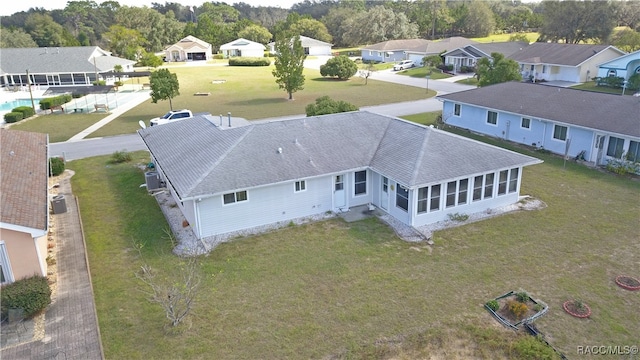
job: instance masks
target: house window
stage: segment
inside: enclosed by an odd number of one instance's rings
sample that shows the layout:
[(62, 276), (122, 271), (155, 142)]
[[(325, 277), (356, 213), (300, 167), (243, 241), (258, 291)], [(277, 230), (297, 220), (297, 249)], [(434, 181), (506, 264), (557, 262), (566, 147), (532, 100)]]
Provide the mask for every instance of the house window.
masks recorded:
[(494, 125), (498, 124), (497, 123), (497, 112), (492, 111), (488, 111), (487, 114), (487, 123)]
[(565, 141), (567, 137), (567, 126), (555, 125), (554, 126), (553, 138), (558, 140)]
[(630, 141), (629, 149), (627, 155), (627, 159), (630, 161), (636, 162), (640, 162), (640, 143), (635, 141)]
[(490, 198), (493, 196), (494, 176), (496, 174), (491, 173), (485, 175), (484, 200), (485, 199)]
[(517, 190), (519, 168), (513, 168), (510, 173), (509, 186), (509, 190), (508, 188), (509, 193), (516, 192)]
[(455, 206), (456, 203), (455, 200), (457, 188), (457, 181), (447, 182), (446, 207), (450, 207)]
[(500, 171), (499, 175), (498, 190), (498, 195), (503, 195), (507, 193), (508, 172), (508, 170), (502, 170), (504, 171)]
[(618, 158), (618, 159), (622, 157), (624, 143), (624, 139), (618, 138), (611, 136), (609, 139), (608, 147), (607, 152), (607, 156)]
[(526, 129), (530, 129), (530, 122), (531, 122), (530, 118), (522, 118), (521, 123), (521, 127)]
[(389, 58), (390, 57), (390, 53), (389, 52), (385, 52), (385, 58)]
[(354, 185), (355, 195), (357, 195), (366, 194), (367, 186), (366, 174), (366, 170), (362, 171), (355, 172), (355, 181)]
[(373, 51), (370, 50), (369, 53), (370, 56), (373, 56)]
[(542, 69), (542, 73), (544, 74), (547, 73), (547, 65), (543, 65)]
[(335, 178), (335, 188), (334, 186), (335, 191), (338, 191), (343, 190), (344, 185), (343, 180), (343, 175), (337, 175)]
[(454, 104), (454, 115), (456, 116), (460, 116), (461, 112), (461, 105), (459, 104)]
[(607, 74), (608, 77), (615, 77), (617, 74), (616, 70), (615, 70), (611, 69), (613, 70), (609, 70)]
[(477, 201), (482, 199), (482, 198), (483, 176), (475, 176), (474, 179), (473, 200), (473, 201)]
[(458, 205), (465, 204), (467, 203), (468, 189), (468, 184), (469, 180), (467, 179), (463, 179), (459, 181), (458, 196)]
[(427, 211), (428, 190), (428, 187), (422, 187), (424, 188), (419, 188), (418, 193), (417, 213), (423, 213)]
[(397, 187), (396, 196), (396, 206), (406, 211), (408, 211), (408, 189), (398, 185)]
[(431, 186), (430, 203), (430, 211), (434, 211), (439, 210), (440, 206), (440, 199), (441, 185), (439, 184)]
[(295, 192), (299, 192), (307, 190), (306, 189), (306, 181), (302, 180), (303, 181), (296, 181), (295, 184)]
[(238, 202), (246, 201), (248, 199), (247, 195), (247, 191), (241, 191), (232, 193), (224, 194), (223, 196), (223, 200), (224, 204), (230, 204)]
[(8, 259), (8, 255), (6, 251), (5, 243), (2, 241), (0, 241), (0, 284), (10, 283), (13, 282), (13, 278), (10, 264)]

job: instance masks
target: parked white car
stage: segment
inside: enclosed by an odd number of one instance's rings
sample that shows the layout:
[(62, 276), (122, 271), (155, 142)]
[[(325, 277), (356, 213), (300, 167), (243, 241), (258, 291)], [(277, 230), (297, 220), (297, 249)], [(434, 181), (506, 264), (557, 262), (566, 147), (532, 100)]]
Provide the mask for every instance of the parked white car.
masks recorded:
[(415, 63), (411, 60), (404, 60), (398, 63), (399, 64), (394, 65), (393, 70), (396, 71), (408, 69), (414, 67), (415, 67)]
[(180, 110), (170, 111), (161, 117), (154, 118), (150, 120), (150, 126), (159, 125), (165, 124), (171, 122), (188, 119), (193, 117), (193, 113), (189, 110), (185, 109)]

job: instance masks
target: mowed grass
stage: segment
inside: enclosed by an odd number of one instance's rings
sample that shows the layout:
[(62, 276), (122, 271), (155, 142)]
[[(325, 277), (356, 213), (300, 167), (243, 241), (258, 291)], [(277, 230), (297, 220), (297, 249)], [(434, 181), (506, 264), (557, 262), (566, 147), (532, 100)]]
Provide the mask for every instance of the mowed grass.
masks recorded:
[(84, 130), (98, 121), (104, 118), (105, 114), (74, 114), (76, 113), (66, 114), (55, 113), (40, 115), (10, 125), (11, 130), (18, 130), (42, 133), (48, 133), (50, 143), (66, 141), (73, 136)]
[[(334, 99), (346, 101), (359, 107), (405, 101), (425, 99), (426, 95), (420, 88), (389, 83), (370, 79), (365, 86), (365, 79), (355, 76), (346, 82), (321, 77), (318, 70), (304, 69), (306, 79), (304, 89), (293, 94), (294, 100), (288, 100), (288, 94), (278, 87), (272, 74), (273, 66), (265, 67), (246, 67), (208, 66), (206, 67), (179, 67), (171, 70), (177, 74), (180, 84), (180, 95), (172, 100), (173, 109), (189, 108), (194, 112), (208, 112), (215, 116), (222, 115), (226, 116), (229, 111), (233, 116), (246, 118), (250, 120), (300, 114), (304, 117), (306, 105), (313, 103), (319, 97), (327, 95)], [(151, 118), (162, 115), (170, 109), (168, 101), (160, 101), (154, 105), (150, 100), (125, 113), (89, 136), (99, 137), (133, 132), (139, 128), (138, 121), (143, 120), (147, 123)], [(210, 92), (211, 96), (193, 96), (198, 92)], [(213, 80), (225, 80), (220, 84), (213, 84)]]
[[(615, 285), (614, 279), (617, 274), (640, 275), (636, 257), (640, 251), (638, 219), (640, 212), (640, 181), (594, 170), (569, 162), (564, 170), (561, 158), (537, 153), (546, 163), (524, 169), (522, 191), (547, 203), (546, 209), (513, 213), (434, 233), (435, 246), (402, 242), (385, 224), (373, 219), (348, 224), (338, 219), (292, 227), (223, 244), (202, 260), (203, 283), (194, 310), (186, 324), (171, 332), (161, 309), (147, 302), (134, 275), (142, 262), (132, 244), (143, 242), (142, 257), (165, 277), (180, 268), (180, 259), (170, 254), (171, 246), (164, 233), (166, 223), (154, 199), (137, 186), (145, 181), (142, 170), (133, 163), (146, 164), (149, 156), (139, 151), (131, 164), (108, 165), (108, 156), (74, 161), (67, 165), (77, 173), (72, 179), (73, 190), (80, 200), (103, 343), (107, 359), (322, 358), (338, 354), (341, 358), (385, 358), (374, 344), (395, 340), (420, 349), (404, 353), (424, 357), (425, 348), (443, 352), (444, 358), (511, 358), (508, 345), (498, 346), (503, 335), (510, 340), (513, 334), (500, 326), (482, 306), (486, 301), (511, 290), (523, 289), (549, 305), (550, 311), (535, 323), (551, 343), (572, 358), (579, 344), (635, 344), (640, 330), (640, 297)], [(594, 310), (590, 319), (575, 319), (561, 310), (562, 301), (579, 297)]]

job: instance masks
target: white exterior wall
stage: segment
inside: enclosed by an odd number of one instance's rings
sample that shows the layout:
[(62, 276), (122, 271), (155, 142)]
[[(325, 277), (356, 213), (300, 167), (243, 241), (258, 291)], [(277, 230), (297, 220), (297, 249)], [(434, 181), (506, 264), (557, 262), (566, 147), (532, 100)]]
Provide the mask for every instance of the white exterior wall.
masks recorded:
[(290, 220), (301, 217), (324, 213), (332, 210), (332, 200), (333, 176), (326, 176), (306, 180), (306, 191), (294, 192), (295, 182), (288, 182), (260, 188), (248, 189), (247, 194), (248, 200), (230, 204), (223, 204), (223, 196), (220, 195), (204, 199), (197, 204), (200, 220), (202, 224), (200, 237), (206, 237), (236, 231), (248, 228)]
[(308, 54), (311, 56), (328, 55), (326, 56), (331, 55), (331, 46), (312, 46), (308, 47)]

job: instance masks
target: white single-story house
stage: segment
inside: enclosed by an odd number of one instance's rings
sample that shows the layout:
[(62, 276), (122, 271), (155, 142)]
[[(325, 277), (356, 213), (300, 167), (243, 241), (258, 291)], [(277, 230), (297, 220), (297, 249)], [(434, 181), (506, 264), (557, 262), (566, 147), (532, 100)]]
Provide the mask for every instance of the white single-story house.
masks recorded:
[(89, 85), (96, 81), (96, 75), (101, 78), (105, 73), (112, 72), (116, 65), (122, 66), (124, 72), (132, 72), (135, 61), (113, 56), (108, 52), (96, 46), (79, 47), (7, 48), (1, 49), (0, 76), (0, 87), (7, 87), (15, 86), (24, 87), (28, 86), (27, 71), (32, 85), (47, 86), (47, 87), (60, 86)]
[(612, 76), (617, 77), (621, 77), (627, 80), (634, 74), (640, 74), (640, 50), (627, 54), (606, 62), (599, 65), (597, 76), (600, 77), (607, 77)]
[(221, 45), (220, 50), (223, 54), (224, 58), (237, 57), (264, 57), (264, 52), (266, 48), (263, 44), (248, 40), (243, 38), (240, 38), (231, 42)]
[(212, 59), (212, 45), (204, 41), (193, 36), (189, 35), (172, 45), (171, 45), (164, 50), (165, 56), (165, 61), (170, 62), (180, 62), (202, 60), (208, 60)]
[(424, 39), (412, 39), (390, 40), (363, 47), (361, 50), (361, 56), (363, 61), (389, 62), (395, 62), (405, 60), (412, 60), (416, 64), (422, 64), (423, 57), (427, 56), (438, 55), (444, 52), (462, 47), (471, 44), (475, 44), (478, 42), (462, 37), (451, 37), (436, 41), (432, 41)]
[[(331, 50), (333, 44), (325, 42), (312, 38), (300, 35), (300, 38), (302, 47), (304, 48), (305, 55), (316, 56), (328, 56), (332, 55)], [(270, 53), (275, 54), (275, 42), (270, 42), (268, 45)]]
[(541, 81), (563, 81), (573, 83), (579, 83), (589, 81), (598, 74), (598, 65), (626, 54), (625, 52), (610, 45), (580, 44), (548, 43), (536, 42), (510, 55), (509, 58), (519, 63), (522, 77), (526, 80)]
[(630, 160), (640, 163), (640, 97), (625, 96), (519, 82), (508, 82), (480, 88), (437, 96), (443, 103), (443, 119), (447, 124), (511, 141), (548, 150), (556, 154), (582, 158), (597, 165), (605, 165), (609, 159), (619, 159), (624, 155)]
[(479, 43), (466, 45), (446, 52), (442, 55), (444, 58), (444, 63), (448, 65), (453, 65), (454, 69), (454, 72), (459, 72), (462, 66), (471, 67), (475, 67), (479, 59), (484, 58), (491, 58), (491, 53), (499, 53), (507, 57), (517, 51), (521, 50), (530, 44), (526, 42), (494, 42), (492, 43)]
[(451, 213), (473, 213), (518, 202), (523, 167), (542, 162), (537, 159), (443, 131), (394, 118), (362, 111), (258, 123), (237, 127), (218, 126), (218, 119), (202, 116), (170, 124), (137, 130), (149, 150), (160, 181), (159, 187), (169, 192), (179, 206), (198, 239), (214, 238), (218, 235), (330, 212), (344, 212), (355, 206), (372, 204), (405, 224), (415, 227), (447, 219)]
[(47, 276), (47, 234), (49, 226), (48, 177), (48, 134), (0, 129), (0, 142), (2, 150), (0, 156), (0, 192), (1, 196), (0, 207), (0, 284), (6, 284), (34, 275)]

